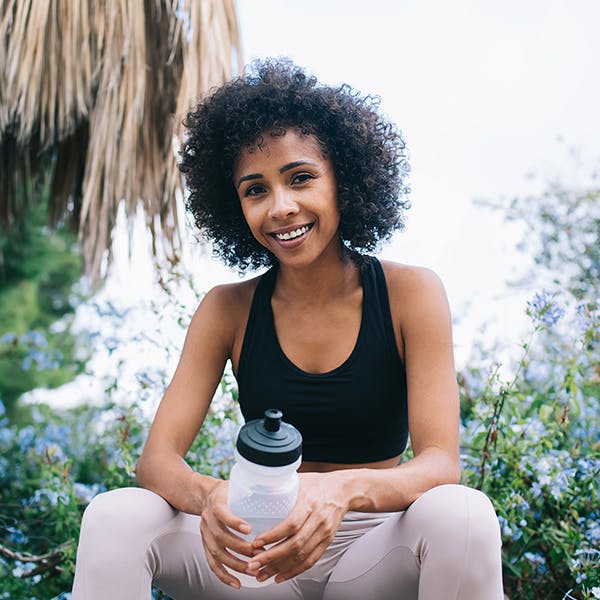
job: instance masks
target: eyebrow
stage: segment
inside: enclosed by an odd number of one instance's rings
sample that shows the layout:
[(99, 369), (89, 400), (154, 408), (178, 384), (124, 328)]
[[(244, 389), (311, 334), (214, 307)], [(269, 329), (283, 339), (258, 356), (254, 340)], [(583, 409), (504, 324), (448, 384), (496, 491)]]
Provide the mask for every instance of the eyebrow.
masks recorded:
[[(295, 161), (282, 166), (279, 170), (280, 173), (283, 173), (289, 170), (299, 166), (306, 165), (316, 166), (315, 164), (309, 161)], [(263, 175), (259, 173), (253, 173), (240, 177), (237, 183), (237, 189), (241, 184), (241, 183), (248, 180), (259, 179), (263, 177)]]

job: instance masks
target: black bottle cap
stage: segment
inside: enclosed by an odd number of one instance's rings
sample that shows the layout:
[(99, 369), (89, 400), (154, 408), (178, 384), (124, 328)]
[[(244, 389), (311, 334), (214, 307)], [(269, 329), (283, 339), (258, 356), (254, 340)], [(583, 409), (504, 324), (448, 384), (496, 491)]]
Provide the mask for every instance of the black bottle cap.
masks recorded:
[(266, 409), (264, 418), (250, 421), (243, 426), (239, 433), (236, 446), (240, 455), (251, 462), (265, 466), (285, 466), (293, 463), (301, 456), (302, 448), (302, 437), (299, 431), (291, 425), (282, 421), (282, 412), (277, 409)]

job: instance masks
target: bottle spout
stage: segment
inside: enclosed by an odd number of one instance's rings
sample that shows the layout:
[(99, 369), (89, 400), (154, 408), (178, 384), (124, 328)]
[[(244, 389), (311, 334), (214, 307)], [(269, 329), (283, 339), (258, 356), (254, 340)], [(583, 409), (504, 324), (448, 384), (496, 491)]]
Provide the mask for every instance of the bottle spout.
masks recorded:
[(283, 416), (281, 411), (277, 409), (267, 409), (265, 412), (264, 425), (265, 429), (271, 432), (275, 432), (279, 431), (281, 425), (282, 417)]

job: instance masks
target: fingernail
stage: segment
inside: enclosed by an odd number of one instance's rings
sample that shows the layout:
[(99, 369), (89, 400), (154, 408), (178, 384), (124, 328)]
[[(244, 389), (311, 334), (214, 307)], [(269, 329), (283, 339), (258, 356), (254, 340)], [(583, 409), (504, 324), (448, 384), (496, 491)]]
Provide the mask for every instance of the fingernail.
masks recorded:
[(269, 575), (260, 573), (261, 574), (256, 577), (257, 581), (262, 583), (262, 582), (266, 581), (269, 577)]
[(255, 562), (249, 562), (248, 564), (248, 568), (249, 570), (254, 571), (258, 570), (261, 566), (262, 565), (258, 562), (254, 561)]
[(235, 589), (240, 589), (240, 584), (238, 582), (234, 581), (230, 581), (229, 584), (229, 585)]
[(239, 529), (244, 533), (249, 534), (251, 531), (251, 526), (248, 524), (241, 524)]
[(258, 538), (253, 541), (253, 546), (259, 548), (265, 545), (264, 544), (264, 543)]

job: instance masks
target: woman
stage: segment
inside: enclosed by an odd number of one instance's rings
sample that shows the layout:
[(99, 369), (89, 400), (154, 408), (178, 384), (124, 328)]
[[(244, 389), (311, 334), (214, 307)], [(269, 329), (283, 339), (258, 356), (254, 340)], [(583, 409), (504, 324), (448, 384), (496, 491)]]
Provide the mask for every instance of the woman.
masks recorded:
[[(260, 277), (212, 289), (202, 300), (190, 324), (179, 365), (159, 407), (136, 471), (142, 489), (118, 490), (97, 496), (84, 513), (73, 598), (148, 598), (152, 582), (176, 599), (215, 598), (339, 598), (500, 600), (502, 596), (499, 526), (489, 500), (480, 492), (460, 486), (458, 425), (459, 405), (452, 351), (451, 319), (443, 286), (431, 270), (376, 260), (364, 255), (402, 226), (407, 162), (401, 134), (379, 114), (374, 98), (362, 98), (345, 85), (338, 89), (322, 86), (285, 60), (258, 63), (252, 72), (219, 88), (186, 117), (188, 133), (180, 165), (190, 192), (188, 208), (225, 263), (241, 268), (272, 267)], [(288, 518), (250, 543), (242, 538), (250, 526), (230, 511), (226, 503), (228, 482), (193, 472), (183, 460), (203, 422), (228, 359), (238, 380), (240, 405), (246, 420), (261, 417), (265, 408), (276, 406), (304, 437), (298, 501)], [(271, 586), (241, 589), (236, 573), (250, 574), (262, 581), (274, 576)], [(415, 458), (400, 463), (409, 432)]]

